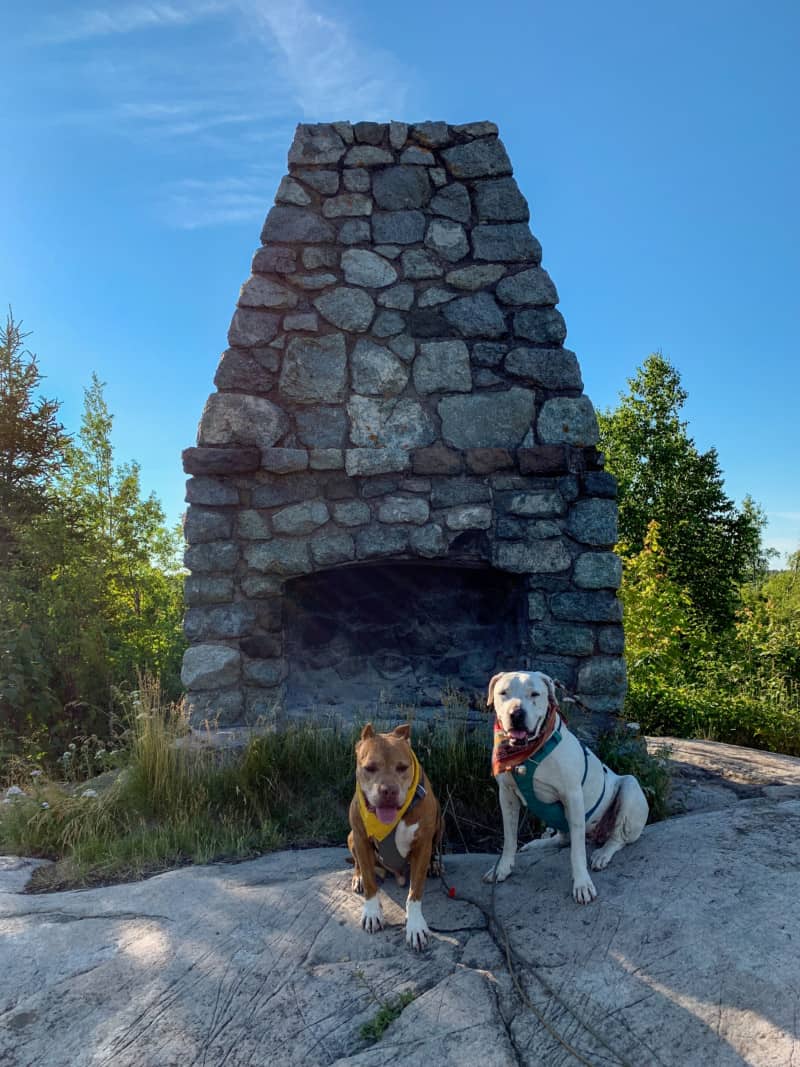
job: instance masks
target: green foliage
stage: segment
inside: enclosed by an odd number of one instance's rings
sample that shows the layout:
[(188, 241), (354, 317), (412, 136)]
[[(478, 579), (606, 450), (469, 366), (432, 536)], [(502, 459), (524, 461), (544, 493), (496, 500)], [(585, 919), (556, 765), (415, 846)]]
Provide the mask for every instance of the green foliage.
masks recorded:
[(597, 754), (601, 760), (619, 775), (632, 775), (637, 778), (647, 799), (650, 810), (648, 820), (651, 824), (667, 817), (667, 804), (671, 783), (671, 778), (667, 760), (670, 751), (666, 746), (654, 754), (650, 753), (642, 735), (631, 731), (627, 726), (622, 726), (601, 736), (598, 741)]
[(720, 631), (732, 624), (738, 603), (738, 585), (765, 566), (759, 544), (765, 517), (750, 499), (740, 511), (726, 495), (716, 451), (699, 452), (679, 415), (687, 397), (676, 369), (660, 354), (651, 354), (629, 382), (630, 389), (616, 410), (599, 414), (602, 448), (606, 454), (608, 468), (618, 480), (620, 540), (635, 554), (643, 549), (649, 523), (657, 521), (672, 579), (688, 593), (695, 611), (707, 627)]
[(51, 749), (58, 751), (76, 734), (107, 733), (116, 688), (133, 688), (140, 668), (160, 674), (171, 696), (180, 692), (182, 592), (178, 532), (165, 527), (163, 510), (155, 497), (142, 495), (137, 464), (115, 465), (111, 435), (113, 420), (104, 401), (102, 385), (95, 376), (86, 392), (83, 419), (78, 439), (68, 440), (57, 419), (58, 403), (33, 396), (41, 380), (35, 356), (23, 351), (20, 329), (10, 318), (0, 335), (0, 551), (5, 565), (0, 566), (0, 753), (21, 746), (20, 736), (39, 739), (47, 733)]
[(26, 336), (9, 309), (5, 325), (0, 328), (0, 564), (7, 565), (12, 552), (17, 526), (31, 515), (43, 510), (50, 480), (62, 460), (67, 439), (57, 417), (59, 403), (35, 396), (42, 380), (35, 355), (22, 347)]

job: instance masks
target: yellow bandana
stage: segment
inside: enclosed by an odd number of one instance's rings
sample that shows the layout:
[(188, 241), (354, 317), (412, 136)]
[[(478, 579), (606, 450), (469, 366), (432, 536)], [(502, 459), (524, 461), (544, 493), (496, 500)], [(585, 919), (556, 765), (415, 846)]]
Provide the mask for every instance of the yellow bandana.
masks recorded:
[(383, 823), (374, 812), (369, 811), (361, 786), (357, 782), (356, 789), (360, 814), (368, 837), (380, 842), (393, 831), (413, 800), (421, 777), (421, 771), (419, 763), (413, 751), (412, 756), (414, 771), (412, 782), (404, 802), (400, 808), (394, 821), (390, 824)]

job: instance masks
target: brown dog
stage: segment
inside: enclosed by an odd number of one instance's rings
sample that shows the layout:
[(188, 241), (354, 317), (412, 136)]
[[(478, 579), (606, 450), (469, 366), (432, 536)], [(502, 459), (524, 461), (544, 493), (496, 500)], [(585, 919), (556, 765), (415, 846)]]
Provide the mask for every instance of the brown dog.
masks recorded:
[(410, 886), (406, 906), (406, 940), (416, 951), (426, 947), (429, 931), (422, 912), (421, 902), (427, 876), (441, 874), (440, 848), (443, 827), (439, 805), (428, 780), (409, 743), (410, 725), (405, 724), (388, 733), (375, 733), (371, 723), (366, 725), (356, 746), (356, 789), (349, 811), (351, 830), (347, 843), (355, 863), (352, 885), (354, 892), (364, 893), (361, 926), (372, 934), (383, 927), (382, 909), (377, 894), (376, 866), (394, 873), (399, 885), (404, 885), (406, 874), (410, 869)]

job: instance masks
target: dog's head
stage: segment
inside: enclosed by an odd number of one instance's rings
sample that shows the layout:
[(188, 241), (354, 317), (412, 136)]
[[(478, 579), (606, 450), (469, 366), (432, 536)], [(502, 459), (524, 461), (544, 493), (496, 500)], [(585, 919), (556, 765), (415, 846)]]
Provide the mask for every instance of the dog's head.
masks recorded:
[(512, 743), (525, 743), (531, 736), (536, 737), (542, 729), (551, 701), (555, 701), (555, 689), (553, 679), (541, 672), (514, 671), (497, 674), (490, 680), (486, 705), (494, 707), (497, 719)]
[(406, 724), (397, 727), (390, 733), (376, 733), (370, 723), (365, 726), (355, 747), (356, 759), (356, 778), (364, 795), (368, 808), (374, 811), (382, 822), (390, 824), (396, 820), (398, 810), (403, 804), (410, 789), (415, 773), (414, 758), (409, 741), (410, 725)]

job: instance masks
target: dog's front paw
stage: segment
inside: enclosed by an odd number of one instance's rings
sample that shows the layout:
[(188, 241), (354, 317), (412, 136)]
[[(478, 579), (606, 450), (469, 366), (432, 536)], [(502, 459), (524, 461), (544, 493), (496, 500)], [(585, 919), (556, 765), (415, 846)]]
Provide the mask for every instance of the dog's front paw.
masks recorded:
[(362, 928), (371, 933), (379, 932), (383, 926), (383, 917), (381, 905), (376, 895), (375, 897), (365, 901), (362, 909), (361, 922)]
[(580, 904), (586, 904), (590, 903), (596, 898), (597, 894), (594, 884), (587, 873), (584, 879), (573, 881), (573, 896), (576, 902)]
[(427, 874), (427, 878), (435, 878), (444, 876), (445, 868), (441, 855), (433, 854), (431, 859)]
[(416, 951), (420, 951), (426, 948), (430, 931), (424, 918), (420, 903), (416, 901), (409, 901), (407, 905), (406, 938), (407, 944)]
[(507, 879), (513, 871), (514, 862), (500, 858), (496, 864), (485, 873), (482, 880), (488, 883), (497, 882), (501, 882)]

